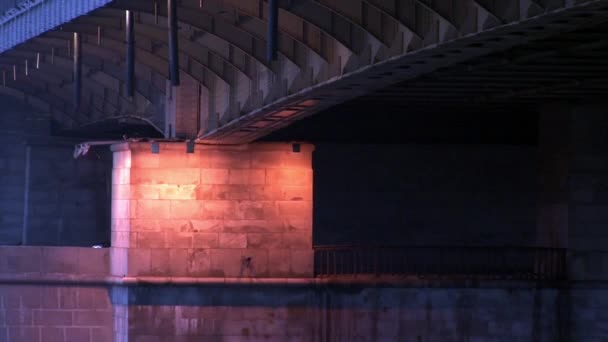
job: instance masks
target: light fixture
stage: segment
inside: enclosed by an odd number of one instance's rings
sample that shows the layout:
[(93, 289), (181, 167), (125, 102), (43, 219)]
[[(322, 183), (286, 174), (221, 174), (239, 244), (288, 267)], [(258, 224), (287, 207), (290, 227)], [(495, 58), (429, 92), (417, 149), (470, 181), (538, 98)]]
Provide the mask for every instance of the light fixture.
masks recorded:
[(299, 143), (296, 143), (292, 144), (292, 152), (297, 153), (299, 153), (301, 149), (301, 147)]
[(158, 154), (160, 150), (160, 147), (158, 142), (154, 141), (151, 144), (151, 153), (156, 154)]
[(186, 143), (186, 152), (189, 153), (194, 153), (195, 148), (195, 144), (194, 140), (188, 140)]

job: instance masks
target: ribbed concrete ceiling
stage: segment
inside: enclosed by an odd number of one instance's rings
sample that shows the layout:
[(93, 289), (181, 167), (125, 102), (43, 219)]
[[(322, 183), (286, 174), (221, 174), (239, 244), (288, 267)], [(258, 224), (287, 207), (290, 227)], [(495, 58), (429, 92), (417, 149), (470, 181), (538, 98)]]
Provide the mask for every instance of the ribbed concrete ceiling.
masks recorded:
[[(287, 125), (296, 120), (358, 97), (385, 89), (376, 95), (392, 101), (420, 102), (424, 92), (407, 82), (426, 75), (443, 75), (439, 69), (478, 60), (492, 54), (560, 34), (598, 25), (608, 19), (608, 1), (518, 0), (493, 1), (481, 0), (362, 0), (280, 1), (278, 60), (266, 61), (268, 4), (260, 0), (181, 0), (178, 7), (180, 73), (193, 80), (206, 96), (201, 105), (201, 140), (218, 143), (238, 143), (251, 141)], [(116, 0), (107, 6), (76, 18), (8, 50), (0, 55), (0, 92), (17, 98), (51, 115), (66, 128), (76, 128), (107, 120), (132, 117), (144, 120), (160, 130), (165, 126), (166, 101), (172, 94), (168, 89), (169, 68), (166, 1), (132, 0)], [(125, 13), (126, 9), (135, 11), (135, 95), (128, 96), (126, 90)], [(80, 107), (75, 110), (72, 86), (72, 48), (73, 31), (82, 35), (83, 87)], [(425, 84), (428, 89), (449, 89), (451, 82), (462, 91), (477, 92), (475, 87), (460, 89), (464, 81), (450, 78), (443, 83)], [(570, 43), (562, 41), (557, 49), (579, 46), (573, 37)], [(8, 22), (1, 29), (19, 29)], [(402, 88), (407, 89), (411, 96), (402, 96)], [(539, 70), (547, 65), (528, 66)], [(497, 79), (496, 83), (507, 84), (505, 79)], [(512, 87), (511, 91), (531, 89)], [(596, 44), (596, 37), (585, 42)]]

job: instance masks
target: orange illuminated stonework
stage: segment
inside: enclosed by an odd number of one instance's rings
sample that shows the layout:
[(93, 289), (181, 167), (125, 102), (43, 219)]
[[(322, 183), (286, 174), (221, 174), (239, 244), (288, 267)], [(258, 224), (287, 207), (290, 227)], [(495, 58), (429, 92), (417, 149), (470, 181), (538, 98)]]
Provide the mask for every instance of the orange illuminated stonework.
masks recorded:
[(302, 144), (300, 152), (292, 152), (292, 144), (255, 144), (239, 146), (219, 146), (197, 145), (194, 153), (187, 154), (185, 143), (160, 143), (160, 153), (152, 154), (149, 143), (125, 143), (112, 146), (114, 157), (112, 207), (112, 274), (118, 276), (233, 277), (312, 277), (312, 176), (311, 159), (314, 146)]

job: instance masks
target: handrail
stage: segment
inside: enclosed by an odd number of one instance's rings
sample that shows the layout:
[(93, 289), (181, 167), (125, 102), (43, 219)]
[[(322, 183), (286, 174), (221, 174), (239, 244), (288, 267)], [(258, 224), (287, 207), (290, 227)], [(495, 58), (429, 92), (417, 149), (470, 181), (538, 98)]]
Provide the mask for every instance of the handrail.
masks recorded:
[(431, 277), (442, 277), (456, 279), (502, 279), (525, 280), (545, 280), (552, 281), (566, 279), (566, 249), (525, 246), (412, 246), (380, 245), (335, 245), (331, 246), (314, 246), (314, 270), (317, 277), (334, 276), (381, 275)]

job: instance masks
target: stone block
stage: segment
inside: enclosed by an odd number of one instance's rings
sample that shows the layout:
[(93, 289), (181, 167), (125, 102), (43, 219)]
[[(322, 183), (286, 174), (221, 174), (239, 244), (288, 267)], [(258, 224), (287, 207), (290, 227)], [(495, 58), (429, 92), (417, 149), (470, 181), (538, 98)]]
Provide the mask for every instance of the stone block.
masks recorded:
[(133, 249), (128, 251), (128, 268), (127, 266), (128, 275), (132, 276), (149, 274), (151, 266), (151, 254), (149, 249)]
[(248, 185), (214, 185), (212, 192), (212, 198), (218, 200), (248, 200), (250, 197), (250, 193)]
[[(33, 315), (32, 313), (37, 311), (32, 310), (23, 308), (15, 309), (6, 310), (6, 326), (29, 326), (33, 325)], [(35, 325), (40, 325), (39, 323)]]
[(251, 258), (251, 264), (252, 266), (250, 270), (244, 269), (242, 276), (268, 277), (269, 263), (268, 250), (262, 249), (248, 249), (243, 251), (243, 257), (246, 258), (248, 257)]
[(125, 168), (122, 168), (118, 169), (113, 169), (112, 172), (112, 184), (115, 185), (121, 185), (130, 184), (131, 182), (131, 169)]
[(42, 248), (30, 246), (21, 246), (19, 247), (5, 247), (5, 266), (2, 267), (9, 273), (36, 273), (41, 272)]
[(280, 186), (274, 185), (251, 185), (249, 188), (250, 195), (250, 199), (256, 201), (266, 201), (279, 200), (283, 200), (285, 197), (282, 190)]
[(108, 310), (77, 310), (73, 312), (74, 326), (105, 326), (109, 327), (113, 325), (112, 313)]
[(213, 201), (203, 201), (203, 212), (202, 219), (208, 220), (228, 218), (235, 217), (237, 214), (237, 207), (235, 201), (219, 200), (215, 200)]
[(273, 319), (258, 319), (253, 321), (254, 323), (254, 329), (256, 336), (272, 336), (276, 338), (286, 338), (287, 322), (283, 320)]
[(207, 276), (210, 274), (212, 258), (211, 257), (212, 249), (211, 251), (207, 250), (196, 249), (191, 251), (189, 255), (188, 272), (190, 276)]
[(110, 271), (111, 275), (122, 276), (126, 275), (128, 271), (128, 248), (123, 248), (111, 247), (110, 250)]
[(187, 232), (181, 232), (176, 231), (172, 232), (166, 232), (167, 244), (167, 248), (192, 248), (193, 240), (193, 233)]
[(56, 342), (58, 341), (63, 342), (65, 339), (64, 328), (62, 327), (52, 327), (48, 326), (46, 327), (42, 327), (40, 328), (40, 332), (42, 337), (42, 341)]
[(174, 276), (189, 276), (189, 272), (191, 251), (187, 249), (169, 249), (169, 275)]
[(160, 185), (138, 184), (134, 184), (130, 186), (131, 194), (131, 199), (141, 200), (156, 199), (160, 198)]
[(283, 247), (283, 233), (247, 233), (247, 248), (258, 249), (275, 249)]
[(187, 230), (182, 229), (182, 231), (201, 232), (218, 232), (223, 230), (224, 220), (190, 220)]
[(248, 184), (251, 185), (261, 185), (265, 184), (266, 180), (266, 170), (264, 169), (250, 169), (249, 172), (249, 180)]
[(217, 169), (247, 169), (251, 167), (251, 155), (249, 151), (236, 151), (218, 150), (208, 152), (209, 157), (210, 167)]
[(3, 286), (1, 296), (3, 303), (4, 309), (21, 309), (21, 297), (20, 292), (18, 287), (12, 286)]
[(314, 254), (311, 248), (310, 250), (290, 250), (290, 275), (298, 277), (313, 277), (313, 270)]
[(192, 247), (195, 248), (217, 248), (219, 245), (219, 234), (215, 233), (193, 233), (192, 238), (193, 238)]
[(151, 219), (133, 219), (129, 221), (130, 225), (129, 230), (133, 232), (142, 231), (156, 231), (160, 230), (160, 224), (159, 220)]
[(40, 308), (42, 304), (41, 297), (41, 292), (39, 286), (21, 286), (19, 290), (21, 299), (21, 308), (28, 309), (35, 309)]
[(201, 153), (195, 150), (195, 153), (185, 153), (186, 148), (184, 144), (184, 151), (170, 151), (166, 153), (159, 153), (159, 168), (200, 168), (205, 165), (201, 163), (208, 163), (208, 159), (202, 159)]
[(148, 168), (158, 168), (160, 165), (160, 154), (153, 154), (148, 151), (135, 151), (131, 153), (131, 167), (135, 169)]
[(131, 212), (130, 208), (131, 202), (130, 200), (123, 200), (113, 199), (111, 202), (111, 215), (112, 219), (127, 219), (131, 218)]
[(92, 275), (107, 275), (109, 271), (110, 254), (110, 250), (106, 248), (99, 249), (85, 248), (78, 248), (78, 262), (77, 269), (79, 274)]
[(312, 210), (313, 210), (311, 201), (277, 201), (277, 207), (278, 205), (280, 215), (285, 218), (294, 218), (292, 217), (301, 218), (306, 218), (312, 216)]
[(243, 233), (219, 233), (219, 248), (247, 248), (247, 235)]
[(136, 203), (136, 208), (134, 213), (133, 218), (144, 219), (167, 219), (171, 218), (171, 202), (168, 200), (137, 200)]
[(109, 327), (93, 327), (95, 328), (91, 328), (91, 342), (104, 342), (113, 341), (112, 334), (112, 329)]
[(263, 201), (259, 202), (261, 203), (263, 210), (263, 215), (265, 220), (282, 220), (286, 218), (280, 215), (279, 209), (275, 202), (269, 201)]
[(299, 186), (312, 186), (312, 170), (294, 169), (268, 169), (266, 173), (266, 184), (270, 184), (272, 185), (276, 184), (280, 185)]
[(170, 211), (170, 218), (175, 219), (200, 219), (202, 216), (202, 206), (203, 202), (195, 200), (171, 200)]
[(169, 232), (174, 231), (182, 231), (184, 226), (189, 225), (190, 220), (186, 219), (159, 219), (161, 220), (157, 220), (159, 229), (163, 231)]
[(114, 184), (112, 187), (112, 199), (131, 199), (130, 185), (128, 184)]
[(78, 293), (78, 309), (87, 309), (104, 310), (109, 311), (112, 307), (110, 296), (109, 292), (107, 288), (99, 287), (82, 287), (77, 289)]
[(301, 249), (312, 248), (312, 231), (302, 231), (300, 232), (287, 232), (283, 234), (283, 247), (290, 249)]
[(289, 218), (285, 220), (286, 224), (286, 230), (288, 231), (292, 231), (305, 230), (312, 231), (312, 217), (308, 217), (310, 218)]
[(74, 327), (69, 327), (65, 328), (65, 342), (77, 342), (90, 341), (90, 329), (88, 328)]
[(209, 252), (211, 262), (209, 275), (213, 277), (237, 277), (240, 275), (242, 262), (242, 249), (211, 249)]
[(161, 231), (142, 231), (137, 233), (137, 238), (136, 243), (138, 248), (163, 248), (167, 247), (166, 242), (166, 233)]
[(202, 185), (207, 185), (229, 184), (229, 169), (200, 169), (200, 179)]
[(268, 250), (269, 256), (268, 262), (269, 264), (269, 277), (285, 277), (290, 275), (291, 266), (290, 255), (290, 251), (286, 249), (273, 249)]
[(287, 151), (278, 150), (273, 151), (253, 151), (251, 160), (252, 168), (258, 168), (262, 169), (273, 168), (279, 168), (283, 167), (283, 158)]
[(171, 268), (170, 265), (170, 249), (150, 249), (150, 268), (149, 275), (160, 276), (165, 276), (169, 274)]
[(158, 186), (159, 194), (159, 199), (182, 200), (192, 200), (197, 199), (197, 189), (200, 185), (162, 185)]
[(282, 220), (223, 220), (224, 227), (223, 231), (233, 233), (270, 233), (283, 232), (285, 228), (284, 224)]
[(136, 170), (132, 169), (131, 178), (131, 184), (151, 184), (149, 185), (158, 184), (183, 185), (196, 185), (200, 183), (200, 173), (199, 169), (191, 168), (183, 168), (181, 169), (175, 168), (173, 169), (142, 169)]
[(128, 248), (129, 247), (135, 247), (137, 243), (135, 243), (131, 245), (131, 237), (133, 233), (132, 233), (128, 231), (112, 231), (111, 236), (111, 246), (116, 247)]
[(272, 203), (271, 202), (255, 201), (239, 201), (238, 204), (238, 210), (231, 216), (225, 216), (226, 219), (230, 219), (232, 220), (236, 219), (255, 220), (259, 220), (272, 219), (272, 217), (266, 217), (266, 213), (265, 209), (270, 205), (271, 207)]
[(78, 266), (78, 248), (68, 247), (44, 247), (42, 250), (42, 259), (41, 271), (48, 273), (58, 273), (67, 274), (76, 273)]
[(32, 326), (26, 327), (21, 326), (19, 327), (8, 327), (8, 341), (25, 342), (36, 342), (40, 341), (40, 331), (39, 327), (30, 327)]
[(292, 201), (313, 201), (312, 194), (312, 186), (283, 186), (282, 189), (283, 200)]
[(33, 324), (40, 326), (72, 326), (72, 311), (68, 310), (35, 310), (33, 318)]
[(215, 199), (214, 196), (214, 185), (207, 185), (199, 184), (195, 189), (195, 198), (198, 200), (210, 200)]
[(249, 184), (249, 180), (250, 170), (248, 169), (232, 169), (230, 170), (229, 171), (229, 184), (236, 185), (245, 185)]
[(131, 229), (131, 220), (127, 218), (123, 219), (111, 219), (111, 230), (114, 231), (130, 231)]
[(131, 166), (131, 151), (125, 150), (127, 151), (117, 151), (113, 153), (113, 167), (114, 169), (125, 168), (130, 168)]

